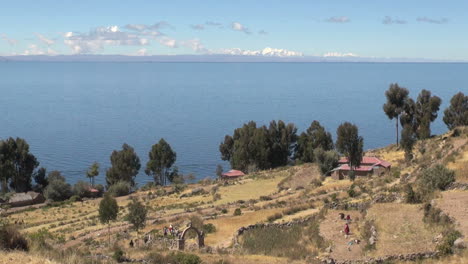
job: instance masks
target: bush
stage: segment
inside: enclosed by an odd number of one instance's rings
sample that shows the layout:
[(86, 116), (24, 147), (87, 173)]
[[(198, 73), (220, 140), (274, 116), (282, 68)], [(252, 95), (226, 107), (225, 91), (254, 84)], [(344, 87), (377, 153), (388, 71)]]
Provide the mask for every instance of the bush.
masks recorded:
[(404, 190), (405, 196), (405, 202), (408, 203), (412, 204), (416, 203), (420, 203), (421, 201), (421, 199), (417, 193), (415, 192), (411, 186), (412, 185), (406, 185)]
[(124, 196), (130, 194), (130, 193), (132, 189), (131, 184), (125, 181), (118, 181), (118, 182), (110, 186), (110, 187), (108, 190), (108, 191), (113, 197), (117, 197)]
[(446, 255), (454, 253), (453, 252), (453, 250), (452, 250), (455, 240), (461, 237), (461, 233), (459, 231), (453, 230), (448, 230), (450, 231), (446, 231), (443, 235), (444, 239), (443, 240), (440, 244), (437, 245), (436, 250), (438, 250), (442, 255)]
[(209, 224), (204, 224), (203, 227), (203, 229), (202, 229), (205, 234), (213, 233), (216, 232), (216, 227), (211, 223), (207, 223)]
[(112, 258), (119, 263), (125, 261), (124, 252), (121, 248), (117, 247), (114, 250), (114, 252)]
[(6, 225), (8, 224), (3, 224), (0, 228), (0, 248), (4, 250), (22, 250), (27, 251), (29, 250), (29, 246), (27, 241), (19, 232), (14, 226)]
[(226, 214), (228, 213), (228, 210), (225, 208), (224, 207), (221, 211), (221, 213)]
[(449, 225), (453, 222), (452, 221), (449, 216), (443, 213), (440, 209), (433, 207), (430, 203), (426, 203), (424, 206), (424, 217), (423, 221), (427, 223), (432, 224), (445, 225), (443, 226)]
[(94, 186), (94, 189), (98, 190), (98, 197), (102, 197), (104, 193), (105, 188), (104, 187), (102, 184), (98, 184)]
[(165, 256), (161, 254), (155, 252), (150, 254), (147, 258), (152, 264), (164, 264), (168, 263), (179, 264), (199, 264), (201, 263), (201, 259), (196, 255), (182, 252), (172, 252), (169, 254)]
[(328, 151), (324, 151), (322, 148), (318, 148), (314, 150), (314, 156), (319, 168), (322, 175), (325, 175), (333, 169), (338, 166), (338, 162), (340, 157), (338, 153), (337, 152), (332, 150)]
[(241, 209), (240, 208), (236, 208), (233, 215), (236, 216), (240, 216), (241, 214)]
[(355, 186), (353, 183), (348, 190), (347, 192), (350, 198), (351, 197), (356, 197), (360, 194), (356, 191), (355, 190)]
[(92, 197), (92, 194), (90, 190), (91, 189), (91, 185), (89, 183), (82, 181), (78, 181), (73, 187), (73, 194), (81, 198), (90, 197)]
[(49, 173), (48, 180), (49, 178), (49, 183), (44, 192), (45, 197), (50, 200), (55, 201), (63, 201), (69, 199), (72, 195), (72, 189), (70, 184), (66, 183), (65, 177), (64, 177), (57, 171), (51, 171), (53, 172)]
[(455, 172), (447, 168), (442, 165), (436, 165), (436, 166), (424, 170), (421, 176), (418, 180), (419, 187), (427, 194), (432, 192), (436, 190), (445, 190), (449, 185), (455, 181)]

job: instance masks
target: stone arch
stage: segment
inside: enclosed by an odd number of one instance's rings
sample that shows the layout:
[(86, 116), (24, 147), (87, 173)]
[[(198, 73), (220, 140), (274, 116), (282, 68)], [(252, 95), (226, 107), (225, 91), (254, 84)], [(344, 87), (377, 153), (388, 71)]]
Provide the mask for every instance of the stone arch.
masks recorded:
[(185, 248), (185, 239), (186, 233), (190, 230), (194, 230), (197, 234), (198, 240), (198, 244), (199, 248), (203, 248), (205, 246), (204, 243), (204, 235), (203, 231), (200, 231), (196, 228), (191, 225), (191, 223), (190, 223), (187, 228), (180, 233), (178, 241), (178, 249), (180, 250), (184, 250)]

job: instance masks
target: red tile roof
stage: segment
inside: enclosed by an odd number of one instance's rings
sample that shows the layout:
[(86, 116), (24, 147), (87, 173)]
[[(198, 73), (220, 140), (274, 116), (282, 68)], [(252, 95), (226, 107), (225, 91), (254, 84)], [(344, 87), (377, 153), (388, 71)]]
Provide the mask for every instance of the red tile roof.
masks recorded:
[[(389, 168), (391, 165), (392, 164), (388, 162), (380, 159), (376, 157), (366, 157), (366, 156), (362, 158), (361, 163), (364, 166), (381, 166), (387, 168)], [(345, 157), (344, 157), (340, 159), (338, 163), (341, 164), (348, 164), (348, 159)]]
[[(362, 166), (354, 168), (355, 171), (363, 171), (367, 172), (372, 171), (373, 167), (374, 166)], [(349, 166), (349, 165), (346, 164), (339, 166), (339, 170), (343, 170), (347, 171), (351, 170)]]
[(241, 171), (237, 170), (231, 170), (227, 172), (222, 174), (222, 176), (227, 177), (238, 177), (246, 175)]

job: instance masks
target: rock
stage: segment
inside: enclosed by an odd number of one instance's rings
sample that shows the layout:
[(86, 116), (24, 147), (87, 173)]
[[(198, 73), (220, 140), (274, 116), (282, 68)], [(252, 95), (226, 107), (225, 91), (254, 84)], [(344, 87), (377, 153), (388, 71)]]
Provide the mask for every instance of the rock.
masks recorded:
[(373, 236), (372, 235), (369, 239), (369, 243), (370, 245), (374, 245), (376, 242), (376, 238)]
[(454, 245), (455, 248), (462, 249), (466, 248), (466, 245), (463, 239), (464, 238), (459, 238), (455, 240), (453, 245)]
[(325, 252), (330, 253), (332, 253), (332, 246), (330, 246), (326, 248), (325, 251)]

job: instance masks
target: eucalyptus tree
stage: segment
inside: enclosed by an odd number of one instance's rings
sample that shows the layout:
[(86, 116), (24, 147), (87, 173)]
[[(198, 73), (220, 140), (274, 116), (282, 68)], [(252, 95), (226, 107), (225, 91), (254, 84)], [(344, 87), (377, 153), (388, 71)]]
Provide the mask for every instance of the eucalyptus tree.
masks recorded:
[(348, 122), (345, 122), (338, 127), (337, 132), (337, 137), (336, 146), (337, 150), (343, 154), (348, 160), (351, 171), (351, 173), (354, 173), (354, 168), (359, 167), (363, 156), (363, 138), (359, 134), (357, 126)]
[(396, 144), (399, 145), (399, 129), (398, 125), (400, 116), (403, 111), (408, 99), (409, 91), (405, 88), (401, 87), (396, 83), (392, 83), (389, 88), (385, 93), (387, 100), (385, 104), (383, 105), (383, 109), (385, 113), (389, 119), (396, 119)]
[(90, 180), (91, 185), (94, 187), (94, 179), (99, 175), (99, 171), (100, 165), (98, 162), (94, 162), (87, 171), (86, 174), (86, 175)]
[(314, 150), (319, 148), (324, 151), (328, 151), (334, 148), (332, 137), (330, 132), (326, 131), (319, 121), (314, 120), (306, 131), (301, 133), (297, 141), (297, 145), (296, 154), (295, 158), (303, 162), (314, 162), (315, 160)]
[(458, 126), (468, 126), (468, 94), (466, 97), (461, 91), (452, 97), (450, 102), (450, 106), (444, 111), (444, 115), (443, 120), (449, 129), (453, 129)]
[(168, 180), (172, 183), (171, 169), (176, 160), (177, 155), (172, 149), (170, 145), (163, 139), (161, 138), (158, 143), (153, 145), (151, 150), (148, 155), (149, 155), (149, 160), (147, 163), (145, 171), (146, 174), (154, 178), (155, 183), (162, 185), (166, 185)]
[(132, 147), (125, 143), (124, 143), (121, 151), (114, 150), (110, 156), (111, 166), (106, 172), (106, 180), (108, 187), (120, 181), (128, 182), (132, 186), (136, 185), (134, 180), (139, 171), (141, 167), (140, 159)]

